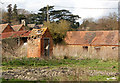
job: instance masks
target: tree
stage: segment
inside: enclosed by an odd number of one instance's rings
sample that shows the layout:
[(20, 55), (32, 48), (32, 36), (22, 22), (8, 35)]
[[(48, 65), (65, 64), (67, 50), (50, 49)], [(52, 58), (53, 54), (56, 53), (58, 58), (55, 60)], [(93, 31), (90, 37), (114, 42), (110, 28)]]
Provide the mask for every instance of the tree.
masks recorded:
[(17, 5), (15, 3), (13, 10), (13, 16), (16, 17), (17, 17), (18, 14), (17, 9)]
[(18, 13), (17, 9), (17, 5), (15, 4), (13, 8), (12, 15), (12, 24), (19, 24)]
[(0, 22), (1, 23), (7, 23), (7, 19), (6, 21), (7, 17), (7, 12), (3, 9), (1, 9), (0, 12), (0, 17), (2, 18)]
[(8, 10), (7, 17), (8, 15), (7, 19), (7, 22), (10, 23), (11, 23), (12, 15), (12, 4), (10, 4), (6, 7), (8, 8), (7, 12)]
[(98, 22), (98, 27), (101, 27), (102, 30), (117, 30), (118, 28), (118, 18), (117, 20), (118, 17), (116, 13), (114, 12), (115, 13), (110, 13), (109, 16), (101, 17), (103, 18), (98, 19), (97, 24)]
[[(48, 6), (49, 20), (51, 22), (59, 22), (61, 20), (65, 20), (70, 22), (72, 24), (70, 25), (72, 28), (76, 28), (79, 27), (79, 22), (76, 22), (76, 19), (77, 21), (80, 17), (78, 15), (74, 15), (68, 10), (54, 10), (54, 6)], [(47, 21), (47, 7), (44, 7), (40, 9), (38, 14), (32, 14), (31, 13), (30, 18), (27, 19), (29, 19), (31, 23), (42, 24), (43, 24), (44, 21)]]
[(50, 19), (51, 21), (55, 21), (55, 19), (58, 23), (60, 20), (66, 20), (70, 22), (71, 22), (71, 26), (72, 28), (76, 28), (79, 27), (79, 22), (76, 22), (76, 19), (77, 21), (80, 17), (77, 15), (70, 14), (72, 13), (68, 10), (53, 10), (55, 11), (51, 11), (50, 14)]
[(50, 31), (53, 38), (53, 40), (55, 44), (60, 43), (62, 42), (66, 34), (66, 33), (70, 28), (70, 22), (69, 22), (65, 20), (60, 20), (59, 23), (53, 22), (52, 23), (48, 22), (45, 21), (44, 24), (44, 26), (49, 28)]
[(47, 13), (48, 11), (49, 16), (50, 19), (50, 13), (54, 8), (54, 6), (48, 6), (48, 10), (47, 9), (47, 7), (44, 7), (40, 9), (38, 15), (41, 19), (42, 23), (44, 21), (47, 21)]
[(19, 22), (21, 22), (22, 19), (26, 19), (26, 16), (23, 14), (19, 14), (18, 17)]
[(118, 30), (118, 15), (114, 12), (115, 13), (111, 13), (107, 16), (104, 16), (95, 21), (92, 20), (94, 19), (90, 19), (88, 18), (83, 20), (83, 22), (80, 26), (80, 28), (84, 27), (86, 29), (88, 26), (89, 28), (89, 30)]

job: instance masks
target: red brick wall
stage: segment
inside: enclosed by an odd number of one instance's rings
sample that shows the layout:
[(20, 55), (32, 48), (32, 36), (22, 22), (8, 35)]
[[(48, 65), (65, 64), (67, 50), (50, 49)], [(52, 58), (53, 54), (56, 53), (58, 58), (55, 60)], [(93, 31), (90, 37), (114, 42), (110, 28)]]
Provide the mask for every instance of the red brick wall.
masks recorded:
[(44, 35), (42, 36), (41, 41), (41, 53), (43, 57), (44, 53), (44, 38), (49, 38), (50, 40), (50, 56), (54, 53), (52, 52), (53, 50), (53, 40), (51, 35), (48, 29), (47, 29)]
[(9, 24), (3, 31), (2, 33), (9, 32), (14, 32), (14, 31), (10, 26)]
[(28, 53), (27, 51), (27, 57), (40, 57), (41, 53), (39, 52), (41, 52), (40, 48), (41, 50), (40, 45), (40, 38), (36, 38), (38, 39), (32, 39), (34, 40), (28, 39), (28, 43), (27, 41), (28, 44), (27, 49)]
[(40, 57), (44, 55), (44, 38), (49, 38), (50, 40), (50, 57), (53, 53), (52, 54), (53, 48), (53, 43), (52, 36), (50, 34), (49, 30), (46, 30), (46, 31), (42, 37), (40, 38), (36, 37), (34, 40), (34, 38), (30, 39), (28, 39), (27, 44), (28, 42), (27, 50), (28, 48), (27, 52), (28, 50), (27, 54), (29, 54), (26, 56), (31, 57)]
[(22, 26), (19, 31), (24, 31), (26, 29), (24, 28), (26, 27)]

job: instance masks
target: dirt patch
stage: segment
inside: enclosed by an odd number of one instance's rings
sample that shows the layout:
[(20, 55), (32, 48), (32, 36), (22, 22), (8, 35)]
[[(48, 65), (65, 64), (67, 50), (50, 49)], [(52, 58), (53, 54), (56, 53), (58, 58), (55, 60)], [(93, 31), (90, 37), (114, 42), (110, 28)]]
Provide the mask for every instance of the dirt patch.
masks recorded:
[(28, 80), (53, 80), (54, 77), (65, 76), (65, 77), (68, 76), (77, 76), (75, 77), (88, 76), (103, 75), (112, 76), (116, 76), (120, 74), (116, 72), (113, 72), (102, 71), (94, 70), (87, 70), (82, 68), (78, 68), (62, 67), (54, 68), (48, 67), (44, 67), (42, 68), (38, 67), (36, 68), (26, 68), (12, 69), (2, 72), (3, 78), (5, 79), (9, 79), (7, 80), (11, 79), (15, 79)]

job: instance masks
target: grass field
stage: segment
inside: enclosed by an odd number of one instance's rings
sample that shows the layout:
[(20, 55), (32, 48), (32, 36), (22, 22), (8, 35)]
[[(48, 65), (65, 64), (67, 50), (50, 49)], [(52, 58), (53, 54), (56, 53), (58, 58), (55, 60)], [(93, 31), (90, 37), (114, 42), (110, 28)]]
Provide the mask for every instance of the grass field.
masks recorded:
[[(62, 81), (66, 80), (73, 81), (80, 80), (85, 81), (83, 80), (88, 81), (116, 81), (118, 80), (118, 76), (114, 76), (117, 79), (113, 79), (107, 80), (107, 78), (109, 78), (113, 77), (113, 76), (103, 75), (99, 74), (91, 76), (87, 75), (88, 73), (89, 75), (88, 71), (90, 71), (94, 70), (96, 72), (109, 72), (107, 73), (112, 72), (118, 72), (118, 62), (114, 60), (105, 60), (107, 61), (96, 59), (85, 59), (81, 60), (71, 59), (47, 59), (31, 58), (27, 59), (29, 58), (17, 58), (19, 59), (14, 59), (6, 61), (3, 61), (2, 65), (3, 65), (2, 67), (3, 71), (6, 71), (10, 69), (17, 69), (22, 67), (23, 68), (32, 67), (30, 68), (35, 67), (50, 67), (52, 69), (56, 69), (60, 67), (67, 67), (76, 69), (78, 72), (79, 73), (74, 72), (76, 73), (75, 75), (61, 76), (55, 77), (51, 79), (54, 81), (59, 81), (63, 80)], [(81, 71), (84, 70), (85, 72), (84, 76), (83, 74), (79, 74), (80, 70)], [(15, 80), (14, 78), (13, 80)]]

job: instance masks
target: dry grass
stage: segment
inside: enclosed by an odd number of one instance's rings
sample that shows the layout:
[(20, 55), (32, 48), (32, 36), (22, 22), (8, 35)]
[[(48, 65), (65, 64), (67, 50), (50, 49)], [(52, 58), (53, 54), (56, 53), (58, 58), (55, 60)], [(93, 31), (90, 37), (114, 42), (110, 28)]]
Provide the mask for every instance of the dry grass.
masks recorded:
[[(8, 51), (4, 51), (4, 49), (2, 49), (2, 57), (5, 58), (3, 57), (10, 58), (17, 58), (26, 57), (27, 55), (27, 45), (21, 45), (17, 48), (14, 49), (16, 50), (12, 50), (13, 52), (14, 53), (10, 53), (8, 49)], [(15, 52), (15, 56), (14, 54)]]

